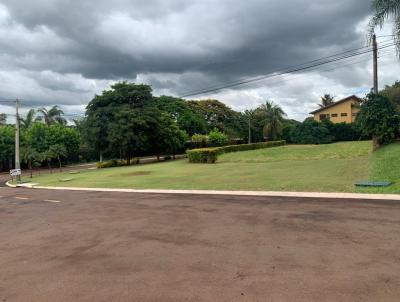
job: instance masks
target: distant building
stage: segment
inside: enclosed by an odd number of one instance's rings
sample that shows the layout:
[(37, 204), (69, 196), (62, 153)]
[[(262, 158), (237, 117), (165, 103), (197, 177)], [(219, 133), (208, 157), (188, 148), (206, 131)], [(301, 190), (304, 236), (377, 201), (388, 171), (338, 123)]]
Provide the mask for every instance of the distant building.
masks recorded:
[(360, 110), (360, 105), (362, 100), (358, 96), (353, 95), (322, 108), (309, 113), (313, 115), (316, 121), (321, 121), (325, 119), (328, 119), (334, 123), (340, 123), (344, 122), (346, 123), (350, 123), (354, 122), (357, 114)]

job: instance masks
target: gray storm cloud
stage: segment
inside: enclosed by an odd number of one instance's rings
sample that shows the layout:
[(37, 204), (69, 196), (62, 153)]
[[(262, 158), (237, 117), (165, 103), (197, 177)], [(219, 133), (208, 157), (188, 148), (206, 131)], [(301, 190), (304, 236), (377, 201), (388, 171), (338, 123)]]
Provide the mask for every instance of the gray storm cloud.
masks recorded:
[[(362, 46), (365, 42), (365, 35), (356, 30), (360, 23), (367, 18), (370, 11), (370, 1), (358, 0), (340, 0), (336, 1), (316, 0), (255, 0), (249, 1), (207, 0), (167, 1), (163, 0), (141, 1), (116, 0), (78, 1), (54, 0), (0, 0), (0, 63), (3, 67), (0, 76), (4, 80), (0, 87), (0, 94), (9, 96), (22, 95), (28, 99), (37, 100), (34, 104), (50, 105), (56, 103), (67, 106), (87, 103), (94, 94), (99, 92), (114, 81), (122, 79), (144, 81), (151, 84), (157, 93), (169, 93), (177, 95), (190, 91), (239, 79), (268, 73), (277, 69), (306, 61), (349, 48)], [(293, 102), (293, 96), (289, 95), (285, 98), (273, 88), (267, 89), (259, 85), (257, 89), (261, 94), (255, 96), (254, 87), (250, 87), (249, 97), (254, 96), (251, 102), (234, 99), (229, 91), (225, 96), (235, 108), (241, 108), (266, 96), (286, 99), (289, 108)], [(298, 82), (295, 86), (305, 99), (313, 96), (306, 78), (302, 87)], [(351, 77), (351, 86), (363, 86), (365, 73), (361, 72), (357, 77)], [(346, 87), (346, 83), (341, 83), (341, 75), (335, 72), (336, 87)], [(22, 90), (20, 81), (27, 83)]]

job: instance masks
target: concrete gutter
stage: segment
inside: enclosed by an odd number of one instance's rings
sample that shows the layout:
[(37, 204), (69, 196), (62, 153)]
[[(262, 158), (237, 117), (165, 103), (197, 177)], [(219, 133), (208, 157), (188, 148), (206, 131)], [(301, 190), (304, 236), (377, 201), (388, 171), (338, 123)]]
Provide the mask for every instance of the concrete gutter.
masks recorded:
[(377, 200), (400, 200), (400, 194), (376, 194), (354, 193), (337, 193), (315, 192), (291, 192), (269, 191), (234, 191), (212, 190), (179, 190), (157, 189), (120, 189), (98, 188), (88, 188), (66, 187), (54, 187), (38, 186), (35, 184), (30, 184), (28, 183), (15, 186), (7, 183), (8, 186), (13, 187), (22, 187), (34, 189), (56, 190), (73, 191), (111, 192), (136, 193), (165, 194), (183, 194), (206, 195), (220, 195), (243, 196), (259, 196), (282, 197), (296, 197), (311, 198), (354, 199)]

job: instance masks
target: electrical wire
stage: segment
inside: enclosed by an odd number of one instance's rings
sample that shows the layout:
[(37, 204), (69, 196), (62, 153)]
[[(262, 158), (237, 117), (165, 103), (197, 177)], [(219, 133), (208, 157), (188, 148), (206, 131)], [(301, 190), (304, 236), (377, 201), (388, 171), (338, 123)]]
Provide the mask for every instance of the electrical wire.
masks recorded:
[[(311, 68), (319, 66), (349, 58), (372, 52), (373, 51), (370, 47), (366, 47), (369, 48), (359, 51), (354, 51), (350, 54), (349, 51), (343, 52), (337, 55), (333, 55), (326, 58), (331, 58), (330, 60), (320, 61), (324, 59), (318, 59), (309, 62), (315, 62), (317, 63), (302, 67), (298, 67), (309, 63), (298, 64), (293, 67), (288, 67), (282, 70), (276, 71), (272, 73), (266, 75), (248, 79), (240, 81), (232, 82), (228, 84), (206, 89), (194, 91), (180, 96), (182, 98), (208, 93), (245, 84), (255, 82), (269, 78), (274, 77), (285, 74), (293, 73), (310, 69)], [(396, 45), (395, 43), (391, 43), (378, 47), (378, 50), (382, 49)]]

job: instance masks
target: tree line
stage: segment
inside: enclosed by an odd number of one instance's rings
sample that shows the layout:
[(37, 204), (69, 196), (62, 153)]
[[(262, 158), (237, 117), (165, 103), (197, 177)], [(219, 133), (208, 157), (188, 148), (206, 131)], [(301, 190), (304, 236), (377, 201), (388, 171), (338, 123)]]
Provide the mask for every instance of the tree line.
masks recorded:
[[(84, 118), (74, 120), (74, 124), (68, 124), (63, 112), (59, 107), (32, 109), (20, 119), (21, 131), (21, 160), (25, 168), (32, 168), (36, 166), (60, 166), (64, 163), (99, 160), (103, 158), (125, 159), (128, 165), (133, 158), (146, 155), (171, 155), (182, 153), (188, 148), (214, 146), (243, 143), (253, 143), (269, 140), (286, 140), (290, 143), (311, 144), (329, 143), (334, 141), (355, 140), (370, 137), (373, 133), (364, 130), (369, 127), (366, 123), (346, 124), (334, 124), (328, 121), (320, 123), (308, 118), (302, 123), (288, 118), (280, 106), (269, 101), (252, 110), (237, 112), (218, 100), (186, 100), (169, 96), (153, 96), (151, 86), (120, 82), (93, 98), (87, 106)], [(0, 169), (9, 170), (14, 164), (14, 148), (15, 126), (6, 124), (6, 115), (0, 115)], [(396, 81), (394, 85), (385, 87), (381, 94), (393, 107), (395, 113), (400, 107), (400, 83)], [(322, 107), (331, 104), (334, 98), (327, 94), (320, 99)], [(382, 143), (390, 140), (387, 138), (397, 135), (392, 133), (381, 138)]]

